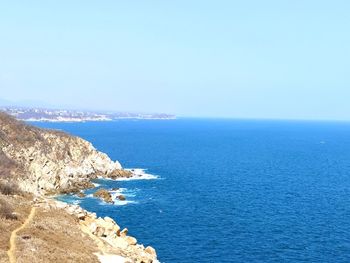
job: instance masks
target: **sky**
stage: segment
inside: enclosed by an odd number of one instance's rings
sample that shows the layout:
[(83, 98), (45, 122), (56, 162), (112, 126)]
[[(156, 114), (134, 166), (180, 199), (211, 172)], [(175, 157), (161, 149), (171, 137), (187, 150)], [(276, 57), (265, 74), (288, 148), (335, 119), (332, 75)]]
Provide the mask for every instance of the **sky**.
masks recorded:
[(350, 120), (350, 1), (294, 0), (247, 0), (243, 1), (225, 0), (128, 1), (108, 0), (60, 0), (0, 1), (0, 99), (17, 102), (28, 101), (39, 104), (80, 109), (172, 113), (180, 116), (203, 117), (253, 118)]

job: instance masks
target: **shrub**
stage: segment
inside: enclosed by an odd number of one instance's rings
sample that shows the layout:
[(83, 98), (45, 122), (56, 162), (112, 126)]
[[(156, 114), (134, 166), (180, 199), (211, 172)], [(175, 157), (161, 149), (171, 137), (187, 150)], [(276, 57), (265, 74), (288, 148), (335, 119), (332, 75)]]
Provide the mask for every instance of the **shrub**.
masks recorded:
[(17, 184), (10, 182), (8, 182), (0, 181), (0, 193), (4, 195), (9, 195), (20, 194), (21, 191), (20, 190)]
[(12, 172), (16, 170), (16, 166), (15, 162), (11, 160), (5, 155), (1, 149), (0, 150), (0, 178), (10, 178), (12, 173)]
[(18, 218), (16, 214), (14, 214), (14, 210), (12, 206), (5, 200), (4, 199), (0, 199), (0, 218), (3, 218), (13, 220), (17, 220)]

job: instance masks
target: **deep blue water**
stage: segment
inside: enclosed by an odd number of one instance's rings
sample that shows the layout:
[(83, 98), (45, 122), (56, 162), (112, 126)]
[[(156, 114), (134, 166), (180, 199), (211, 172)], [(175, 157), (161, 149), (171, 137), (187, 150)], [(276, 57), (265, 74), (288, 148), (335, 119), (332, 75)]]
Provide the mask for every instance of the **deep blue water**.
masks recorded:
[(125, 187), (128, 200), (134, 202), (123, 206), (102, 204), (99, 200), (88, 198), (81, 200), (81, 206), (102, 216), (110, 215), (123, 227), (128, 227), (131, 234), (142, 243), (155, 247), (162, 262), (190, 263), (197, 262), (350, 262), (350, 123), (331, 122), (262, 121), (181, 119), (165, 121), (126, 120), (113, 122), (69, 123), (44, 123), (39, 126), (62, 129), (91, 141), (98, 149), (107, 153), (113, 159), (119, 160), (125, 167), (147, 168), (149, 173), (160, 176), (158, 180), (130, 181), (125, 182), (99, 181), (106, 187)]

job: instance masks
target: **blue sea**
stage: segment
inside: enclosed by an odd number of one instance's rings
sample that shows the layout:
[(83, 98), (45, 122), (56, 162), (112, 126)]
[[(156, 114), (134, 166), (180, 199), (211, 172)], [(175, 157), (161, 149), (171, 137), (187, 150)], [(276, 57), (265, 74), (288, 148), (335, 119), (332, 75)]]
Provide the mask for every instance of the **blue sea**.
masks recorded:
[(74, 196), (60, 197), (69, 202), (79, 202), (81, 206), (102, 216), (109, 216), (115, 219), (121, 227), (127, 227), (130, 233), (141, 243), (155, 247), (161, 262), (185, 263), (202, 262), (350, 262), (350, 123), (333, 122), (279, 121), (196, 119), (179, 119), (175, 120), (125, 120), (110, 122), (64, 123), (41, 123), (36, 125), (63, 130), (91, 141), (97, 149), (107, 153), (113, 160), (119, 160), (125, 168), (143, 168), (157, 179), (125, 181), (96, 180), (100, 187), (110, 188), (118, 187), (128, 200), (114, 204), (106, 204), (90, 196), (80, 199)]

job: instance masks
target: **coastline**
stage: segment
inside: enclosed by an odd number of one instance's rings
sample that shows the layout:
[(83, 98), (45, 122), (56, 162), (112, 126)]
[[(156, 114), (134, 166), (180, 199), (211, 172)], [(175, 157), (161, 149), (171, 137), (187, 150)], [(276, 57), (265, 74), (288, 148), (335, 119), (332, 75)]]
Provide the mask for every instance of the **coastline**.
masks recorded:
[[(5, 173), (6, 177), (0, 178), (0, 200), (1, 216), (6, 215), (0, 221), (0, 229), (4, 229), (3, 236), (0, 240), (0, 245), (5, 246), (4, 242), (11, 236), (11, 242), (21, 246), (10, 246), (9, 254), (13, 257), (5, 257), (5, 251), (0, 248), (0, 261), (5, 262), (14, 258), (19, 262), (48, 262), (50, 257), (50, 262), (109, 262), (114, 259), (118, 262), (159, 263), (155, 249), (149, 246), (145, 247), (137, 243), (137, 239), (128, 235), (128, 229), (121, 229), (113, 219), (107, 216), (102, 218), (76, 204), (70, 204), (56, 200), (57, 194), (79, 193), (83, 190), (94, 188), (93, 180), (98, 178), (116, 181), (121, 178), (130, 180), (142, 178), (142, 173), (125, 170), (118, 161), (112, 161), (108, 155), (95, 149), (91, 143), (79, 137), (72, 136), (63, 132), (38, 128), (17, 120), (13, 117), (0, 112), (0, 158), (5, 165), (1, 166), (0, 172)], [(15, 228), (21, 222), (29, 222), (25, 225)], [(16, 229), (20, 229), (21, 236), (16, 236)], [(35, 214), (28, 213), (37, 207)], [(4, 189), (11, 189), (11, 192), (4, 192)], [(31, 220), (26, 220), (29, 215)]]
[(9, 106), (8, 107), (0, 106), (0, 110), (5, 112), (13, 116), (18, 119), (23, 121), (34, 122), (82, 122), (97, 121), (95, 122), (111, 121), (127, 119), (144, 120), (165, 120), (176, 119), (176, 115), (161, 113), (143, 113), (121, 112), (92, 111), (77, 110), (57, 109), (37, 108)]
[(117, 223), (111, 217), (97, 217), (96, 213), (91, 212), (84, 209), (79, 206), (56, 200), (53, 195), (49, 197), (39, 197), (34, 200), (34, 207), (40, 207), (47, 210), (62, 210), (76, 219), (80, 228), (81, 232), (90, 237), (98, 247), (98, 251), (94, 253), (99, 259), (103, 263), (115, 262), (119, 263), (136, 262), (140, 262), (159, 263), (155, 249), (150, 246), (144, 247), (144, 245), (137, 243), (137, 239), (128, 235), (128, 228), (121, 229)]
[[(94, 254), (97, 256), (101, 263), (124, 263), (133, 262), (158, 263), (156, 251), (153, 247), (144, 245), (138, 243), (135, 237), (128, 235), (128, 228), (121, 229), (117, 223), (109, 216), (103, 218), (98, 217), (96, 213), (84, 209), (78, 204), (71, 203), (57, 199), (61, 195), (57, 195), (39, 196), (35, 199), (34, 198), (35, 205), (46, 209), (60, 209), (74, 217), (78, 220), (81, 231), (92, 239), (100, 250)], [(132, 172), (132, 176), (124, 178), (122, 177), (116, 179), (100, 177), (97, 179), (114, 181), (137, 180), (150, 180), (157, 179), (160, 177), (145, 173), (145, 169), (132, 168), (123, 170)], [(95, 185), (95, 188), (89, 188), (81, 189), (81, 191), (94, 189), (95, 190), (99, 189), (99, 184), (92, 182), (91, 183)], [(72, 192), (70, 193), (66, 193), (63, 195), (76, 195), (76, 193)], [(106, 190), (113, 195), (113, 193), (119, 191), (111, 190)], [(116, 195), (113, 200), (117, 199)], [(101, 197), (103, 202), (105, 202)]]
[(72, 118), (54, 119), (44, 119), (46, 118), (38, 119), (21, 119), (22, 121), (31, 122), (44, 122), (63, 123), (75, 123), (94, 122), (109, 122), (121, 120), (165, 120), (163, 121), (170, 120), (174, 120), (178, 119), (176, 117), (162, 118), (155, 118), (157, 117), (152, 118), (134, 117), (118, 117), (120, 118), (115, 118), (111, 119), (107, 118), (95, 119), (76, 119)]

